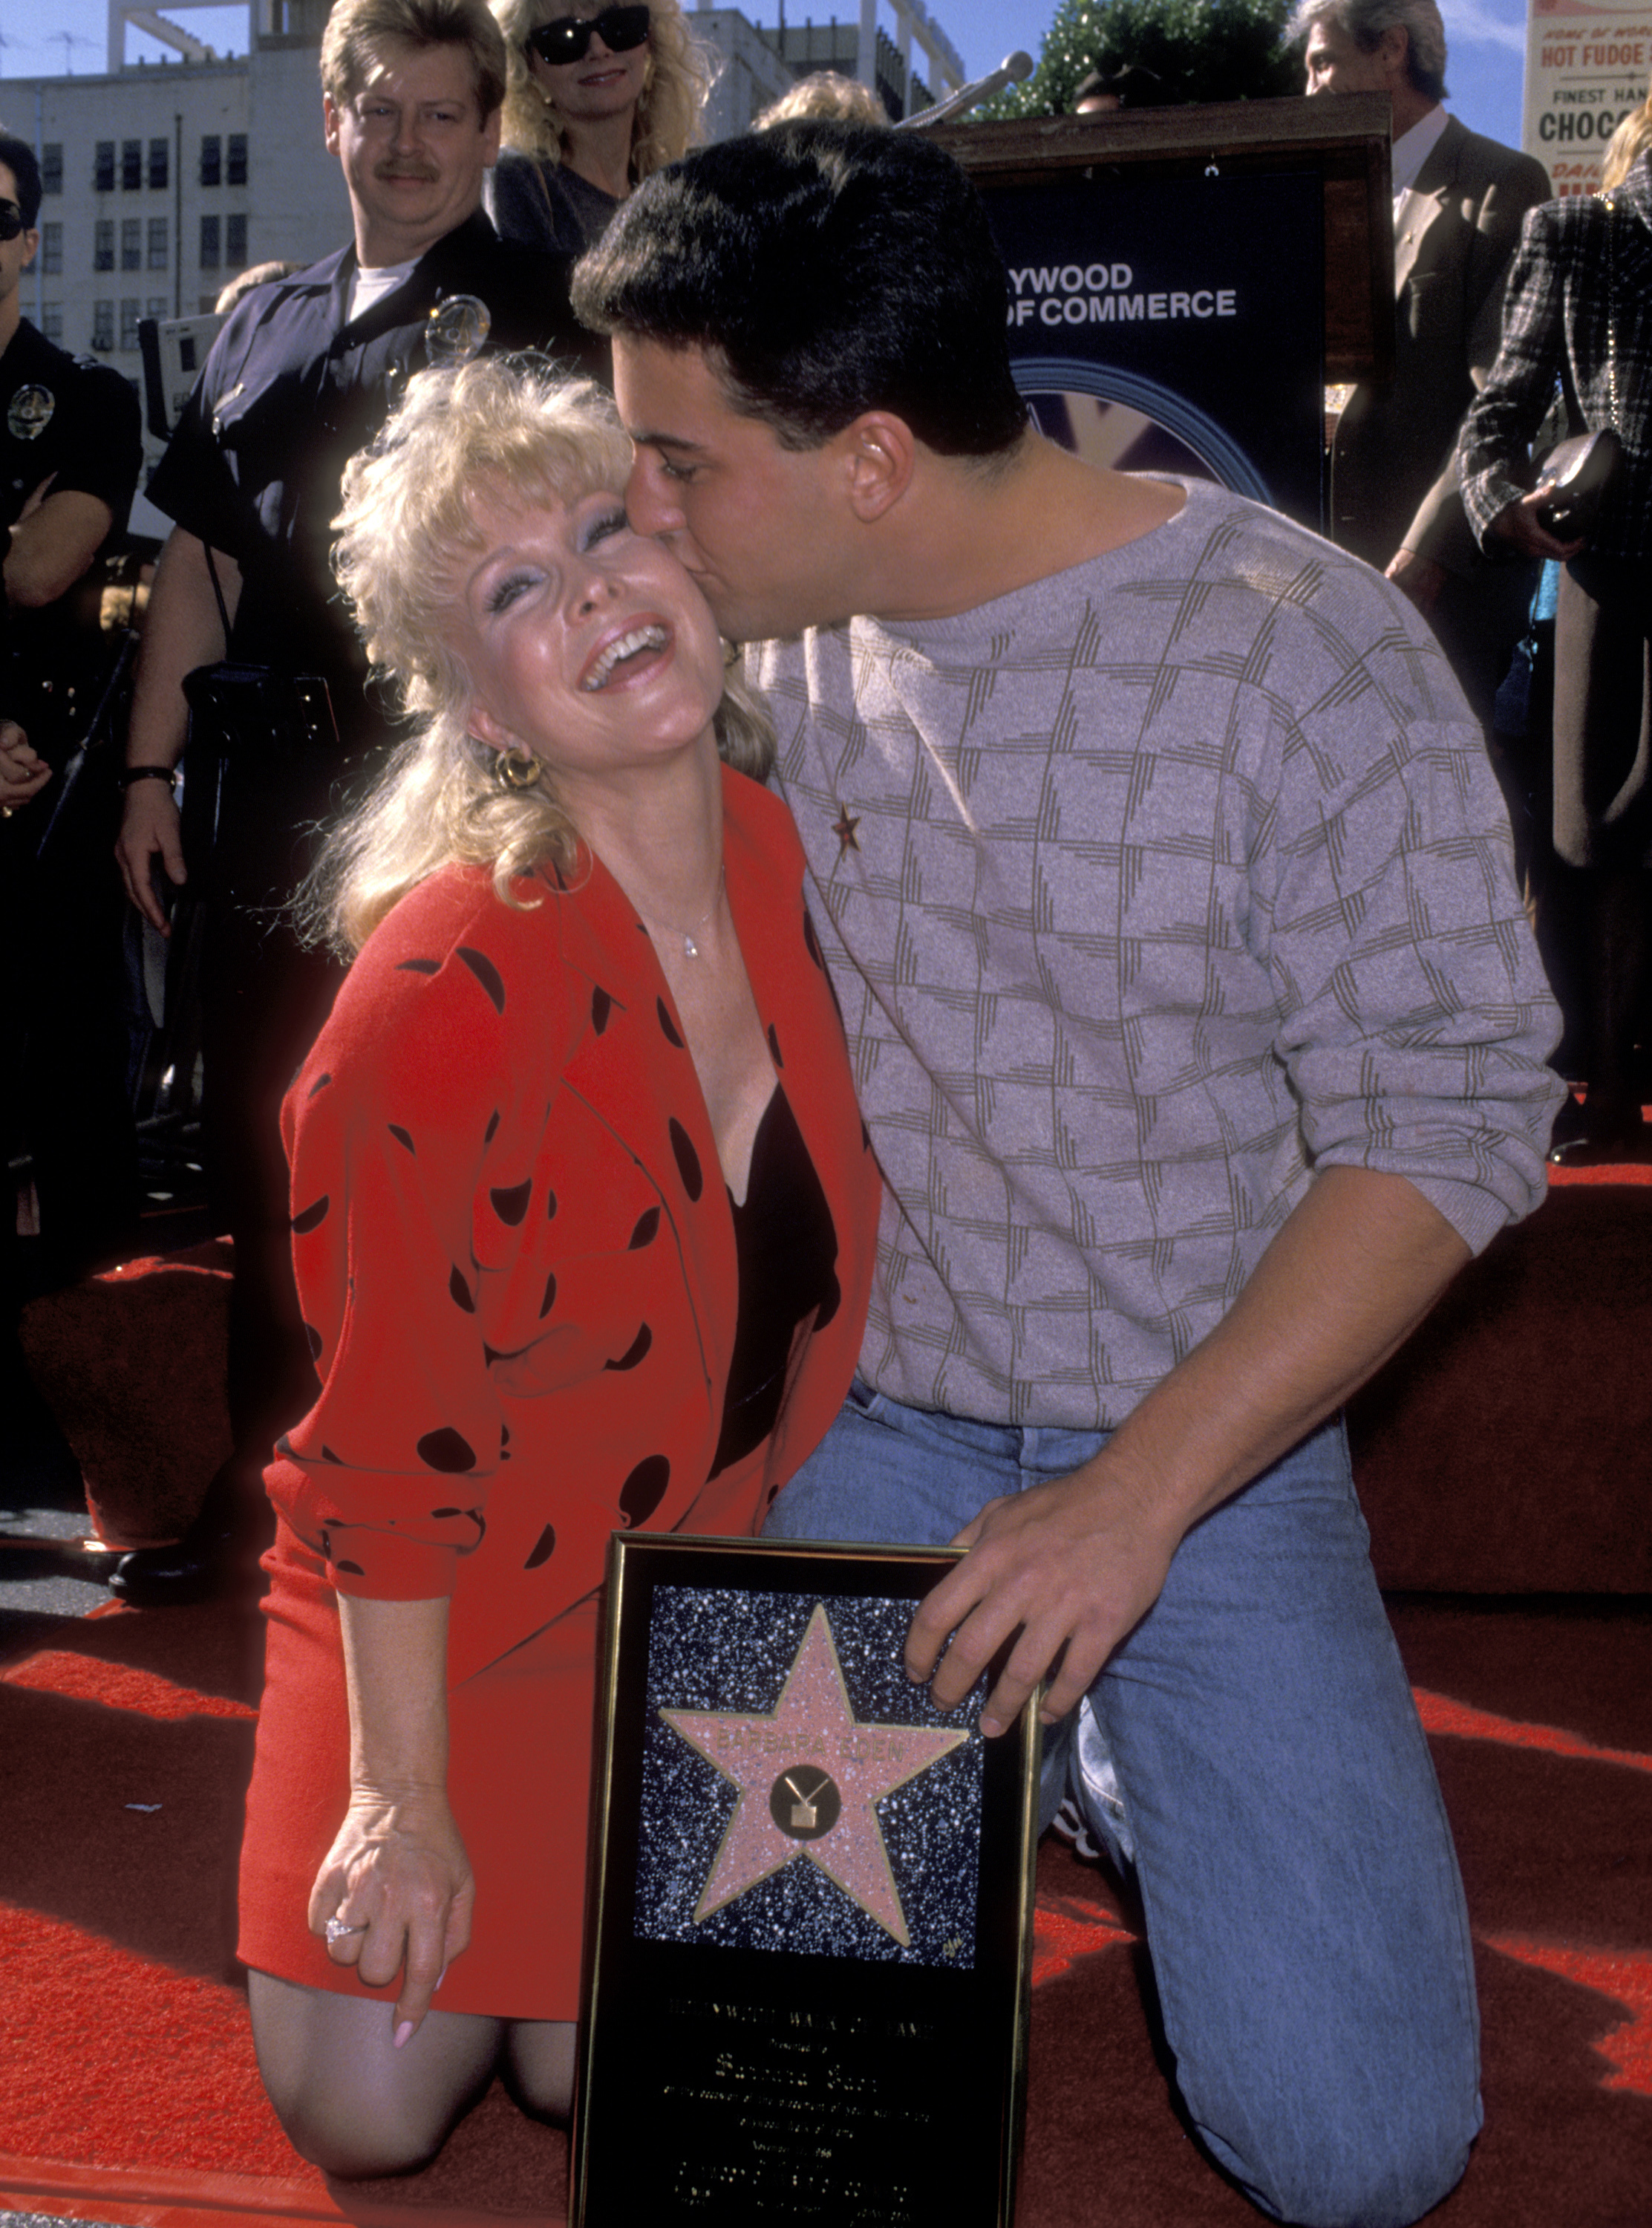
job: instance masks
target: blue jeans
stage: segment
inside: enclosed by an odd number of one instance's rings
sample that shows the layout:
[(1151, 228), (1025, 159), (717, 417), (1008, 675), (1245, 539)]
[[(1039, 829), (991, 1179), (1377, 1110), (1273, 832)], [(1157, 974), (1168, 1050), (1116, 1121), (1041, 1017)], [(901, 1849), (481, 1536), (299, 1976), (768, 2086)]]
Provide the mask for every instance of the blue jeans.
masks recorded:
[[(1454, 1849), (1428, 1751), (1374, 1578), (1341, 1421), (1324, 1426), (1186, 1535), (1156, 1605), (1115, 1651), (1073, 1719), (1053, 1736), (1090, 1825), (1137, 1876), (1166, 2033), (1184, 2103), (1208, 2148), (1257, 2204), (1285, 2222), (1393, 2228), (1414, 2221), (1457, 2182), (1479, 2124), (1478, 2026), (1469, 1930)], [(1106, 1436), (1061, 1428), (992, 1425), (909, 1408), (857, 1385), (824, 1444), (780, 1495), (765, 1528), (769, 1536), (934, 1544), (948, 1541), (987, 1500), (1071, 1471), (1104, 1444)]]

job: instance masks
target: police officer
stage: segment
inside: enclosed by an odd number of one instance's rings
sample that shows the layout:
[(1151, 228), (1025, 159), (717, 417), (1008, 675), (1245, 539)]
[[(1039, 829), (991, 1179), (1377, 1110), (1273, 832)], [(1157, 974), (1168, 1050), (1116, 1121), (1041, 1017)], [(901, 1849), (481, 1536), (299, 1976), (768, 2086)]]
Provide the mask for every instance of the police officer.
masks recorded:
[(20, 285), (37, 248), (41, 179), (34, 152), (22, 139), (0, 132), (0, 534), (3, 534), (4, 645), (0, 673), (0, 881), (4, 883), (8, 993), (4, 1020), (13, 1074), (22, 1081), (10, 1112), (32, 1156), (41, 1226), (61, 1270), (118, 1243), (133, 1203), (131, 1133), (124, 1086), (126, 1052), (120, 992), (118, 889), (107, 871), (106, 832), (93, 854), (60, 843), (48, 863), (36, 855), (57, 801), (55, 779), (91, 720), (103, 674), (96, 633), (74, 592), (106, 546), (124, 533), (142, 458), (138, 400), (130, 384), (111, 368), (64, 353), (21, 316)]
[(339, 0), (328, 21), (320, 58), (325, 142), (341, 163), (354, 214), (354, 242), (316, 266), (249, 293), (223, 328), (148, 493), (176, 523), (163, 549), (150, 605), (129, 733), (125, 810), (117, 854), (130, 900), (158, 927), (187, 871), (171, 779), (186, 738), (185, 676), (227, 656), (242, 672), (210, 674), (191, 684), (198, 722), (224, 737), (220, 761), (210, 770), (218, 807), (202, 995), (207, 1133), (217, 1220), (236, 1240), (229, 1389), (237, 1450), (184, 1546), (128, 1556), (110, 1581), (129, 1600), (181, 1599), (207, 1589), (262, 1493), (258, 1480), (276, 1435), (308, 1406), (316, 1386), (291, 1280), (278, 1101), (330, 1005), (341, 973), (322, 954), (303, 951), (279, 912), (305, 869), (308, 827), (338, 806), (390, 741), (367, 686), (363, 653), (332, 599), (329, 547), (344, 462), (377, 431), (411, 371), (489, 349), (538, 348), (588, 370), (596, 345), (576, 326), (567, 305), (567, 262), (499, 241), (481, 207), (483, 176), (497, 154), (507, 57), (485, 0)]

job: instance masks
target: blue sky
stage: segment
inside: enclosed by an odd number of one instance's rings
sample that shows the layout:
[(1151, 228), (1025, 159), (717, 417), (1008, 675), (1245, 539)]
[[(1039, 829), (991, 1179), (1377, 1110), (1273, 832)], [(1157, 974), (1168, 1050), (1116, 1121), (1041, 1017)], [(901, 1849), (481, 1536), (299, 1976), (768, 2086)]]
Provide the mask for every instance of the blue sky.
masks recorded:
[[(1451, 106), (1470, 126), (1512, 144), (1519, 134), (1525, 13), (1520, 0), (1442, 0), (1451, 54)], [(0, 0), (0, 75), (97, 72), (105, 67), (105, 0), (58, 0), (44, 10), (38, 0)], [(1054, 10), (1054, 0), (926, 0), (932, 16), (950, 36), (971, 75), (983, 74), (1017, 46), (1036, 56)], [(188, 10), (177, 18), (188, 29), (226, 54), (245, 49), (245, 10)], [(849, 20), (858, 13), (854, 0), (792, 0), (788, 20), (796, 23), (807, 15)], [(744, 10), (754, 22), (770, 27), (777, 19), (776, 0), (749, 0)], [(129, 33), (129, 54), (158, 59), (162, 50), (152, 41)]]

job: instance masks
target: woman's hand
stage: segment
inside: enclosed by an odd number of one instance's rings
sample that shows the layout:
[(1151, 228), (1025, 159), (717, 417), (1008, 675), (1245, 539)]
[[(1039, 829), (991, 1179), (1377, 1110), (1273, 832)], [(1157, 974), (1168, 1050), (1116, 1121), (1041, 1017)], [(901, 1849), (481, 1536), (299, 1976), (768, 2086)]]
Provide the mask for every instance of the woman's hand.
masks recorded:
[(1506, 540), (1522, 554), (1533, 558), (1566, 561), (1580, 554), (1586, 546), (1586, 537), (1566, 541), (1559, 540), (1542, 522), (1541, 511), (1554, 500), (1554, 490), (1544, 487), (1507, 506), (1492, 519), (1489, 532)]
[(434, 1789), (388, 1795), (360, 1789), (353, 1795), (348, 1811), (312, 1889), (308, 1916), (311, 1932), (324, 1937), (330, 1919), (357, 1930), (328, 1943), (328, 1954), (335, 1963), (355, 1966), (363, 1982), (385, 1987), (405, 1965), (400, 1995), (393, 2013), (395, 2047), (401, 2048), (420, 2025), (446, 1966), (469, 1945), (475, 1892), (469, 1860), (446, 1797)]

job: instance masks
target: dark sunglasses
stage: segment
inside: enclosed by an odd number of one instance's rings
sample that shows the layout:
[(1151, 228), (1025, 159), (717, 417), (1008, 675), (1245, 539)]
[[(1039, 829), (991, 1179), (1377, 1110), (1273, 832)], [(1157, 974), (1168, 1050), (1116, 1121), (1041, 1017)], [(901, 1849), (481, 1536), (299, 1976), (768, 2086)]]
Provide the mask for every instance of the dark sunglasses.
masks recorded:
[(606, 48), (614, 54), (631, 50), (643, 43), (649, 36), (650, 12), (647, 4), (609, 5), (593, 17), (564, 16), (545, 23), (528, 35), (525, 43), (528, 51), (552, 67), (581, 61), (587, 54), (592, 35), (599, 33)]
[(17, 238), (27, 229), (20, 209), (16, 204), (8, 200), (0, 200), (0, 241), (10, 241)]

